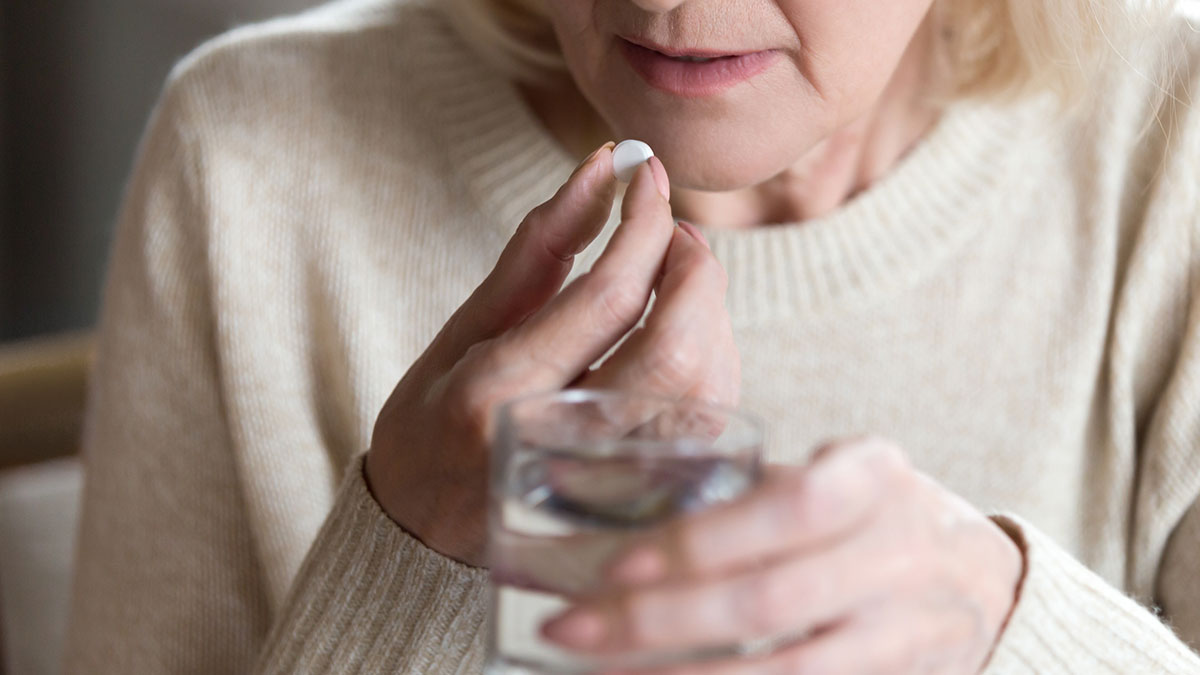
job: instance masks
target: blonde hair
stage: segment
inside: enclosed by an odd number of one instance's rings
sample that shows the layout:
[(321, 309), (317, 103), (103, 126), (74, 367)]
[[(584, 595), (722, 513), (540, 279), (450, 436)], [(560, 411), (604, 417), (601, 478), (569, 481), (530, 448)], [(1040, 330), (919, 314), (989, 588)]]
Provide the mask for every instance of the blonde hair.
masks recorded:
[[(952, 78), (950, 98), (1013, 98), (1038, 91), (1052, 91), (1066, 105), (1081, 101), (1094, 77), (1116, 60), (1122, 60), (1144, 34), (1161, 24), (1175, 0), (934, 0), (942, 32), (942, 54)], [(441, 0), (456, 29), (505, 74), (519, 81), (538, 82), (565, 72), (565, 65), (544, 9), (545, 0)]]

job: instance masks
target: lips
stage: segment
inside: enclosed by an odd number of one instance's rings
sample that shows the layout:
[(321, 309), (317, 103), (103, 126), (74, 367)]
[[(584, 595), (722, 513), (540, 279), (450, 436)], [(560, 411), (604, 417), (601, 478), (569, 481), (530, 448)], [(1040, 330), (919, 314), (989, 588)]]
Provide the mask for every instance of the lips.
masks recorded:
[(778, 56), (777, 52), (768, 50), (733, 54), (691, 49), (678, 51), (665, 48), (646, 46), (621, 38), (618, 43), (623, 55), (634, 71), (651, 87), (683, 98), (700, 98), (714, 96), (755, 77), (767, 69)]

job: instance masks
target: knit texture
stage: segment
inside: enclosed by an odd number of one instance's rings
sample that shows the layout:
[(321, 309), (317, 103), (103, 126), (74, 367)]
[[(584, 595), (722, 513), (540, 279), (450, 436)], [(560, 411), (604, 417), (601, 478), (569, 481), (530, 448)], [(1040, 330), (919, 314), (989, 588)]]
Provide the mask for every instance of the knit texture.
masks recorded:
[[(375, 417), (397, 380), (486, 273), (523, 215), (554, 192), (576, 164), (543, 130), (512, 87), (455, 37), (432, 0), (348, 0), (293, 17), (239, 29), (199, 49), (173, 72), (141, 148), (114, 245), (85, 441), (87, 483), (67, 668), (69, 673), (476, 673), (486, 656), (487, 574), (437, 555), (387, 519), (364, 486), (360, 463)], [(1010, 104), (958, 103), (890, 174), (827, 218), (739, 231), (703, 224), (731, 280), (728, 303), (743, 361), (743, 404), (769, 421), (771, 460), (797, 464), (823, 439), (872, 431), (900, 441), (917, 467), (992, 515), (1025, 551), (1026, 571), (1019, 599), (986, 673), (1198, 673), (1200, 636), (1200, 312), (1200, 115), (1189, 98), (1200, 80), (1200, 37), (1181, 25), (1168, 62), (1135, 53), (1100, 86), (1096, 106), (1066, 118), (1041, 98)], [(587, 269), (616, 224), (612, 223), (576, 267)]]

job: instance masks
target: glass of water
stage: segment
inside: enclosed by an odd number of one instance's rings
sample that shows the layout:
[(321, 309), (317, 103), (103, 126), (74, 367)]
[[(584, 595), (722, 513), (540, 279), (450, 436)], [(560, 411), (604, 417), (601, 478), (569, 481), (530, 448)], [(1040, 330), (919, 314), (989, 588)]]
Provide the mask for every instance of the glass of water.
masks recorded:
[[(618, 657), (592, 657), (558, 648), (541, 638), (541, 624), (568, 607), (574, 597), (604, 592), (604, 568), (617, 553), (628, 549), (670, 518), (737, 499), (761, 480), (763, 426), (754, 416), (692, 400), (673, 400), (627, 393), (569, 390), (516, 399), (500, 407), (491, 474), (489, 526), (489, 560), (492, 582), (489, 675), (576, 675), (607, 669), (668, 664), (698, 658), (700, 654), (658, 653), (625, 654)], [(720, 646), (704, 653), (722, 653)]]

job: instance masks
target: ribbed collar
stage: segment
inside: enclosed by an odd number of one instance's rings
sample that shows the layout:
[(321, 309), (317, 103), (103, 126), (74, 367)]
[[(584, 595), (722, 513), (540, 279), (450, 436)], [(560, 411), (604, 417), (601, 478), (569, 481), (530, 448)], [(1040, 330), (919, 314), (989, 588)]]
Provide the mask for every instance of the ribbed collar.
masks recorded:
[[(893, 293), (927, 275), (988, 223), (1022, 152), (1018, 146), (1029, 141), (1028, 127), (1037, 117), (1047, 115), (1046, 101), (1031, 101), (1020, 105), (1000, 106), (961, 103), (950, 106), (927, 136), (885, 177), (834, 212), (817, 220), (744, 229), (705, 228), (705, 232), (730, 277), (728, 307), (735, 323), (783, 318), (828, 309), (832, 304)], [(554, 193), (576, 165), (533, 115), (512, 84), (491, 69), (457, 38), (434, 10), (421, 15), (430, 25), (420, 31), (420, 53), (429, 60), (427, 91), (442, 116), (449, 158), (464, 179), (477, 206), (507, 234), (530, 210)]]

